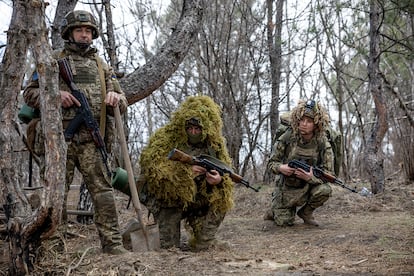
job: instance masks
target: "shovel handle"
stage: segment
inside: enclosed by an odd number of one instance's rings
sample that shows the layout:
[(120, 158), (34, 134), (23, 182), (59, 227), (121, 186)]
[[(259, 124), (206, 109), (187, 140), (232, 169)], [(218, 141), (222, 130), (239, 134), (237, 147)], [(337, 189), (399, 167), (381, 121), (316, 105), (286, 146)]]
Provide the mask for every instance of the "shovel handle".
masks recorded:
[(136, 211), (138, 215), (138, 220), (143, 230), (147, 244), (147, 248), (149, 248), (149, 243), (147, 230), (146, 225), (143, 220), (141, 204), (139, 200), (137, 189), (135, 184), (135, 180), (133, 175), (133, 171), (130, 159), (126, 142), (125, 133), (124, 135), (123, 125), (119, 108), (118, 104), (114, 109), (115, 119), (116, 123), (116, 127), (118, 131), (121, 144), (121, 149), (128, 176), (129, 187), (130, 189), (132, 201)]

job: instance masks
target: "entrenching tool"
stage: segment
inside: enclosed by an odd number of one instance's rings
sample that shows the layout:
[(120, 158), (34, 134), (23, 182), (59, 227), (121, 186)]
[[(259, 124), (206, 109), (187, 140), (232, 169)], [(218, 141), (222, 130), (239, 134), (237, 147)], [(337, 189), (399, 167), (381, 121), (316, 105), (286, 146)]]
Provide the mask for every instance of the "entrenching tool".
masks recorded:
[(160, 248), (159, 232), (157, 224), (147, 225), (143, 218), (143, 214), (136, 186), (131, 163), (126, 142), (120, 111), (118, 105), (114, 109), (116, 125), (119, 134), (121, 145), (121, 149), (128, 177), (130, 192), (133, 204), (138, 217), (138, 223), (128, 225), (130, 226), (128, 231), (130, 236), (132, 248), (133, 251), (143, 251), (156, 250)]

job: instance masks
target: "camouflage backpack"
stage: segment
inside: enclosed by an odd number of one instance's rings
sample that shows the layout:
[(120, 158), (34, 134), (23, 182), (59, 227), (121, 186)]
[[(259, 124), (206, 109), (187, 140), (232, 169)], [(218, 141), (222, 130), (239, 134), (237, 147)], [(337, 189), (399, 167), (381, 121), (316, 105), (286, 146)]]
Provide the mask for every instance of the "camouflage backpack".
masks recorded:
[[(326, 131), (326, 136), (332, 148), (334, 155), (334, 172), (337, 177), (339, 175), (343, 159), (343, 138), (340, 132), (334, 130), (330, 125)], [(287, 132), (291, 133), (292, 131), (290, 124), (290, 113), (288, 112), (280, 115), (280, 123), (278, 129), (276, 130), (276, 134), (275, 141), (283, 134)], [(288, 137), (285, 137), (285, 141), (289, 139)]]

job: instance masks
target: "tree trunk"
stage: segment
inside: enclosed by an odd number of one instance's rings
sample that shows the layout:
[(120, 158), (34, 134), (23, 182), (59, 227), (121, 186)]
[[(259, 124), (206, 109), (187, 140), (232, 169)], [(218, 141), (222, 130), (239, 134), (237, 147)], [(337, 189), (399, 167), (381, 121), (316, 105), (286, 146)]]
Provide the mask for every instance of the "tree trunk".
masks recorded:
[[(58, 97), (57, 74), (57, 65), (51, 58), (51, 50), (49, 46), (46, 25), (44, 20), (46, 4), (42, 1), (15, 1), (11, 21), (8, 32), (8, 42), (3, 62), (4, 69), (1, 87), (2, 94), (1, 101), (2, 111), (0, 124), (0, 164), (1, 172), (0, 185), (3, 190), (3, 199), (7, 223), (7, 230), (9, 241), (10, 275), (22, 275), (29, 274), (33, 267), (33, 261), (42, 238), (48, 237), (56, 228), (60, 217), (61, 207), (59, 203), (63, 198), (63, 188), (58, 186), (64, 184), (64, 166), (66, 157), (60, 117), (55, 115), (60, 113), (60, 106)], [(41, 105), (42, 118), (46, 140), (46, 170), (43, 191), (38, 208), (32, 209), (25, 195), (22, 191), (23, 179), (19, 169), (14, 166), (23, 163), (23, 154), (28, 152), (21, 146), (22, 136), (16, 117), (18, 98), (25, 71), (28, 48), (32, 48), (37, 64), (41, 89), (46, 92), (42, 94)]]
[(375, 105), (375, 115), (376, 119), (373, 125), (370, 136), (367, 140), (365, 158), (365, 162), (371, 185), (372, 192), (375, 194), (380, 193), (384, 191), (384, 181), (385, 181), (382, 152), (382, 143), (388, 127), (387, 118), (387, 110), (385, 100), (383, 94), (383, 90), (379, 66), (380, 60), (380, 51), (379, 47), (380, 33), (380, 4), (375, 0), (370, 0), (370, 30), (369, 34), (370, 40), (370, 50), (368, 67), (369, 85), (369, 90), (373, 98)]
[(184, 0), (181, 16), (167, 41), (156, 55), (149, 60), (149, 62), (121, 80), (121, 85), (126, 94), (128, 101), (130, 105), (143, 99), (148, 96), (163, 84), (176, 70), (192, 46), (199, 30), (201, 26), (203, 11), (206, 7), (207, 0)]
[[(267, 0), (268, 21), (267, 28), (267, 38), (271, 71), (272, 85), (271, 89), (272, 93), (270, 116), (271, 140), (272, 138), (271, 146), (273, 151), (274, 138), (280, 123), (279, 120), (279, 110), (280, 90), (280, 86), (282, 55), (282, 51), (281, 47), (282, 41), (281, 31), (282, 33), (283, 11), (283, 4), (284, 0), (280, 0), (276, 1), (276, 22), (273, 24), (273, 0)], [(264, 183), (272, 183), (275, 178), (274, 174), (266, 169), (264, 177)]]
[(79, 0), (59, 0), (57, 5), (55, 14), (53, 24), (51, 28), (51, 35), (52, 45), (53, 49), (58, 49), (63, 48), (64, 44), (64, 41), (61, 36), (61, 32), (60, 28), (62, 21), (67, 13), (71, 12), (75, 7), (78, 1)]

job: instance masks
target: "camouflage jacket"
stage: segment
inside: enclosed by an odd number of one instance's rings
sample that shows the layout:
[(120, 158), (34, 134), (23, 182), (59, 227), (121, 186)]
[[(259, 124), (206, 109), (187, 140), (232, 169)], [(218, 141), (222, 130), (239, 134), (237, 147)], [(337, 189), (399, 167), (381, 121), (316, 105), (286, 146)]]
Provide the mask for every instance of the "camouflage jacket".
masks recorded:
[[(268, 163), (268, 167), (274, 174), (280, 174), (279, 169), (282, 164), (286, 164), (293, 159), (301, 160), (312, 166), (316, 166), (330, 173), (333, 171), (333, 157), (334, 159), (332, 148), (325, 136), (318, 138), (314, 137), (309, 142), (305, 143), (299, 138), (295, 137), (290, 137), (291, 134), (288, 132), (281, 135), (274, 145), (273, 151)], [(293, 176), (285, 177), (279, 179), (284, 179), (284, 183), (288, 186), (300, 188), (306, 184), (304, 180), (297, 179)], [(312, 185), (317, 185), (324, 182), (314, 176), (308, 183)]]
[[(66, 57), (69, 61), (75, 83), (78, 87), (85, 95), (88, 100), (91, 111), (95, 119), (99, 125), (101, 114), (106, 114), (113, 115), (113, 108), (102, 104), (103, 100), (102, 90), (101, 89), (102, 85), (98, 67), (98, 61), (102, 65), (105, 81), (105, 94), (112, 91), (121, 94), (119, 105), (121, 113), (125, 112), (127, 108), (127, 101), (124, 94), (121, 89), (113, 71), (105, 62), (97, 56), (95, 48), (91, 48), (83, 53), (76, 52), (66, 43), (65, 49), (56, 51), (52, 54), (56, 59)], [(34, 108), (39, 108), (41, 99), (37, 72), (34, 72), (30, 81), (23, 93), (24, 101), (30, 106)], [(62, 108), (63, 127), (66, 128), (68, 124), (76, 115), (76, 107)], [(90, 134), (83, 125), (75, 138), (83, 142), (91, 141)], [(113, 136), (113, 130), (114, 124), (113, 119), (107, 116), (106, 123), (106, 131), (107, 135)], [(70, 91), (65, 82), (59, 77), (59, 90)], [(105, 106), (106, 110), (102, 113), (102, 106)]]

